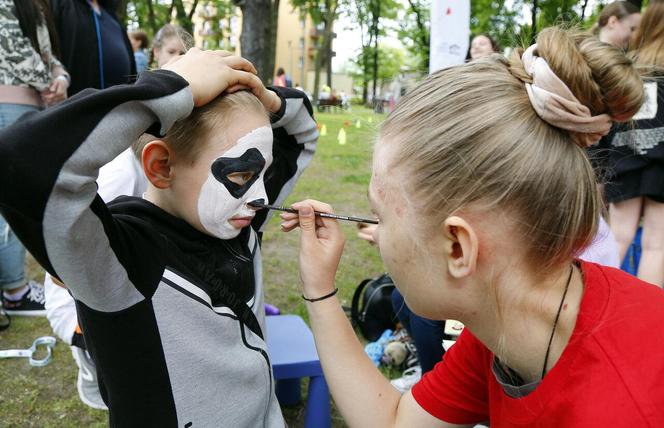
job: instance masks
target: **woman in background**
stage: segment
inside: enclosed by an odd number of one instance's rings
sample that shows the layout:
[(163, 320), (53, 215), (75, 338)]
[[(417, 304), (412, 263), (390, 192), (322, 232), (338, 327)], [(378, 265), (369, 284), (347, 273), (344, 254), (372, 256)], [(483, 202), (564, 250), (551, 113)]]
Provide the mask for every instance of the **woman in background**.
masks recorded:
[(136, 67), (132, 48), (125, 30), (115, 14), (117, 0), (49, 0), (61, 48), (61, 60), (72, 76), (71, 86), (68, 93), (71, 96), (87, 88), (101, 89), (120, 84), (131, 83), (136, 75)]
[(592, 31), (602, 41), (613, 45), (623, 49), (628, 49), (631, 37), (638, 26), (641, 19), (640, 9), (633, 4), (626, 1), (617, 1), (605, 6), (602, 10), (595, 25), (593, 26)]
[(641, 245), (642, 252), (637, 274), (640, 279), (660, 286), (664, 285), (664, 83), (661, 79), (664, 68), (664, 1), (659, 0), (650, 3), (634, 36), (632, 48), (637, 63), (652, 68), (658, 78), (645, 84), (646, 100), (643, 107), (635, 117), (634, 125), (617, 127), (609, 139), (608, 164), (609, 175), (605, 190), (606, 199), (609, 203), (610, 225), (619, 245), (621, 259), (624, 257), (635, 235), (638, 225), (642, 221), (643, 232)]
[(484, 34), (481, 34), (476, 36), (472, 39), (467, 59), (469, 60), (473, 60), (485, 57), (490, 55), (494, 53), (499, 53), (501, 49), (498, 43), (492, 38), (488, 35)]
[[(2, 38), (0, 42), (0, 129), (9, 126), (21, 116), (29, 112), (34, 112), (65, 99), (70, 81), (68, 73), (57, 58), (58, 44), (49, 10), (44, 0), (0, 0), (0, 26)], [(2, 217), (0, 217), (0, 284), (2, 305), (7, 313), (15, 315), (38, 316), (45, 314), (43, 292), (43, 287), (37, 283), (26, 279), (24, 267), (25, 263), (25, 250)]]

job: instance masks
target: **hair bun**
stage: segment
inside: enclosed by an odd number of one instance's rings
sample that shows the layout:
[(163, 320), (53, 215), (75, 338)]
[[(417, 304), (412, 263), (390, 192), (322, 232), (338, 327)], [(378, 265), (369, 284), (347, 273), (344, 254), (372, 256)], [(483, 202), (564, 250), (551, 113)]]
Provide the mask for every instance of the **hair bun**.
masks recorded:
[(595, 36), (575, 30), (565, 30), (559, 27), (551, 27), (542, 30), (537, 39), (538, 55), (546, 60), (552, 70), (569, 88), (578, 100), (590, 109), (592, 115), (607, 114), (615, 121), (627, 121), (638, 111), (644, 100), (644, 92), (642, 78), (630, 59), (618, 48), (602, 42)]

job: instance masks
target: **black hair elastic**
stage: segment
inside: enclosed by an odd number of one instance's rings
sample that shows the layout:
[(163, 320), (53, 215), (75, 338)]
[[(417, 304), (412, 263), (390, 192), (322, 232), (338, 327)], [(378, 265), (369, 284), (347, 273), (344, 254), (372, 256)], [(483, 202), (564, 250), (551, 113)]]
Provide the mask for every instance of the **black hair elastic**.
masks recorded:
[(334, 291), (328, 294), (321, 297), (317, 298), (310, 299), (304, 296), (304, 294), (302, 294), (302, 298), (307, 301), (310, 302), (315, 302), (324, 300), (328, 298), (332, 297), (337, 294), (338, 290), (338, 288), (335, 288)]

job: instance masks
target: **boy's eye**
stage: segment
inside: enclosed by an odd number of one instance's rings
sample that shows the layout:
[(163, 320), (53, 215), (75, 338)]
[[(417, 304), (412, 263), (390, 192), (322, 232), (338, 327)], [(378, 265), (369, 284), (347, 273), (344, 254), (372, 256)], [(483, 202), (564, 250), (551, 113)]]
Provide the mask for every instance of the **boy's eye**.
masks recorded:
[(232, 182), (236, 184), (241, 186), (245, 184), (251, 180), (254, 175), (254, 173), (249, 171), (244, 171), (246, 172), (235, 172), (227, 175), (227, 179)]

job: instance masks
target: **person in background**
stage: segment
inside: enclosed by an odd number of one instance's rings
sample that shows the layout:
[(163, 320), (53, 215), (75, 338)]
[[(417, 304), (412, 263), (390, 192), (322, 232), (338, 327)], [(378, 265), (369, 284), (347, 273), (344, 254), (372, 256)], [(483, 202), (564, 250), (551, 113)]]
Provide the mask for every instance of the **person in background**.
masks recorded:
[(597, 21), (593, 26), (591, 30), (600, 40), (626, 50), (629, 46), (630, 40), (632, 36), (639, 24), (641, 19), (640, 9), (632, 3), (625, 1), (616, 1), (605, 6), (602, 10)]
[[(617, 1), (604, 7), (597, 21), (590, 31), (602, 41), (622, 49), (627, 49), (631, 35), (640, 21), (641, 16), (637, 7), (629, 2)], [(598, 232), (592, 244), (578, 257), (584, 260), (590, 261), (613, 267), (619, 267), (625, 254), (621, 255), (617, 240), (605, 218), (602, 214), (599, 219), (599, 225)], [(590, 147), (588, 151), (599, 177), (604, 178), (606, 166), (599, 163), (597, 153), (605, 150), (608, 137), (604, 137), (597, 146)], [(600, 184), (598, 188), (601, 194), (604, 195), (604, 187)]]
[(144, 31), (140, 30), (136, 30), (128, 33), (129, 37), (132, 48), (134, 52), (134, 59), (135, 59), (137, 75), (139, 75), (148, 68), (148, 57), (145, 52), (149, 45), (148, 36)]
[(170, 24), (165, 24), (156, 34), (153, 40), (153, 46), (151, 51), (152, 55), (150, 63), (155, 62), (159, 69), (174, 57), (184, 54), (188, 48), (193, 47), (193, 38), (185, 30), (178, 26)]
[(636, 63), (654, 70), (655, 78), (645, 83), (646, 102), (635, 118), (633, 124), (614, 127), (613, 134), (608, 137), (609, 146), (607, 163), (609, 176), (605, 185), (605, 195), (609, 204), (609, 222), (619, 244), (621, 261), (628, 251), (640, 222), (643, 229), (641, 244), (642, 250), (637, 276), (643, 280), (664, 287), (664, 84), (662, 80), (664, 65), (664, 1), (652, 1), (645, 11), (632, 41), (633, 53)]
[[(45, 0), (0, 0), (0, 129), (10, 125), (24, 114), (37, 111), (47, 106), (53, 105), (65, 99), (69, 85), (70, 77), (58, 58), (58, 43), (49, 10)], [(26, 251), (4, 219), (0, 216), (0, 297), (5, 313), (12, 315), (36, 316), (45, 315), (43, 286), (33, 281), (27, 281), (25, 273)]]
[(86, 88), (94, 88), (101, 89), (120, 84), (132, 82), (136, 75), (136, 69), (133, 51), (126, 32), (115, 14), (117, 0), (50, 0), (51, 9), (59, 38), (62, 56), (61, 60), (71, 75), (70, 97)]
[(484, 34), (479, 34), (472, 39), (467, 60), (473, 60), (491, 55), (491, 54), (500, 52), (500, 47), (496, 41), (488, 35)]
[(287, 87), (287, 79), (285, 71), (282, 67), (279, 67), (275, 76), (273, 84), (274, 86)]

